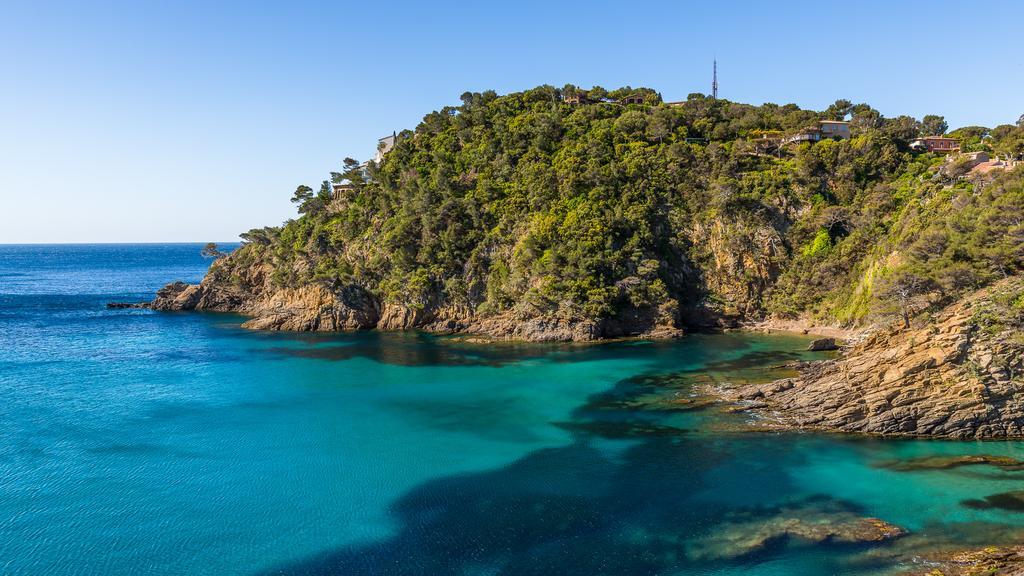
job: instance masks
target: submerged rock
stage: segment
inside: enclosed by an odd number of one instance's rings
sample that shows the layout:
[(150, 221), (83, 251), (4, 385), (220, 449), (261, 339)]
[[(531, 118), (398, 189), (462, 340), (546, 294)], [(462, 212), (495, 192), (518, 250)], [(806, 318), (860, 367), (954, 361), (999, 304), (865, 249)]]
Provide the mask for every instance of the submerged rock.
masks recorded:
[(733, 559), (756, 553), (776, 545), (791, 544), (801, 545), (879, 543), (898, 538), (907, 534), (906, 530), (877, 518), (859, 516), (851, 511), (811, 504), (806, 506), (794, 506), (784, 507), (769, 516), (762, 516), (756, 511), (739, 515), (737, 519), (726, 522), (716, 527), (711, 534), (691, 543), (688, 554), (695, 560)]
[(106, 304), (106, 309), (145, 309), (150, 308), (150, 302), (111, 302)]
[(1007, 456), (984, 455), (954, 455), (950, 456), (931, 456), (907, 460), (894, 460), (879, 462), (875, 466), (898, 471), (939, 470), (956, 468), (966, 466), (985, 465), (994, 466), (1007, 471), (1015, 471), (1024, 470), (1024, 462)]
[(1024, 512), (1024, 490), (1018, 490), (990, 495), (980, 499), (971, 499), (963, 501), (962, 504), (967, 507), (977, 509), (998, 509), (1016, 512)]

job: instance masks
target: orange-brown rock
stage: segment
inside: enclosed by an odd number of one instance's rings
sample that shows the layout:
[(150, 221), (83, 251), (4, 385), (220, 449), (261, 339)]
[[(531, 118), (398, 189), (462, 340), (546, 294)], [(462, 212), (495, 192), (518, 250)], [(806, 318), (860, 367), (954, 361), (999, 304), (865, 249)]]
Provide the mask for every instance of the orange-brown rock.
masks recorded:
[(946, 554), (939, 557), (927, 559), (932, 566), (926, 569), (910, 571), (918, 576), (1020, 576), (1024, 575), (1024, 546), (991, 546), (985, 548)]
[(250, 329), (297, 331), (343, 331), (374, 329), (393, 331), (418, 330), (436, 333), (473, 333), (497, 338), (536, 341), (586, 341), (625, 336), (641, 336), (659, 338), (677, 337), (683, 332), (675, 326), (676, 318), (670, 305), (651, 310), (633, 310), (612, 318), (594, 320), (532, 315), (512, 310), (500, 314), (478, 315), (470, 308), (436, 300), (420, 306), (383, 302), (361, 286), (336, 282), (314, 281), (295, 287), (280, 287), (271, 282), (272, 268), (264, 264), (238, 266), (229, 257), (213, 263), (206, 277), (197, 286), (175, 281), (159, 291), (148, 307), (162, 311), (198, 310), (240, 313), (250, 317), (242, 326)]
[(728, 399), (761, 404), (755, 411), (781, 426), (891, 435), (914, 435), (964, 438), (1024, 437), (1024, 344), (1018, 327), (985, 324), (983, 311), (991, 311), (992, 302), (1008, 295), (1015, 298), (1024, 288), (1021, 278), (1011, 278), (973, 295), (935, 314), (932, 320), (912, 328), (895, 327), (875, 333), (849, 348), (841, 358), (804, 365), (798, 376), (769, 383), (719, 390)]

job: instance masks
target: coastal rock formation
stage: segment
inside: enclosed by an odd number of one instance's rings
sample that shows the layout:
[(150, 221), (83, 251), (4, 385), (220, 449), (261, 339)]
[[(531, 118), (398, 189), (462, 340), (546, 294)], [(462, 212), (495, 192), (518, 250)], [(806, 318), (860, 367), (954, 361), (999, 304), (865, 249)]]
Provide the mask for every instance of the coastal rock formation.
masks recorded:
[(1024, 512), (1024, 490), (1015, 490), (1017, 491), (1004, 492), (986, 496), (982, 499), (972, 499), (964, 500), (961, 504), (969, 508), (978, 509), (998, 509), (1015, 512)]
[(275, 291), (243, 307), (239, 311), (250, 314), (254, 317), (244, 323), (242, 327), (269, 330), (310, 331), (339, 331), (364, 329), (374, 327), (380, 319), (380, 311), (375, 301), (364, 291), (356, 287), (346, 287), (333, 291), (320, 283), (296, 288), (288, 288)]
[(913, 328), (895, 327), (870, 335), (838, 359), (805, 364), (797, 377), (718, 391), (729, 399), (753, 404), (754, 410), (780, 426), (895, 435), (922, 435), (963, 438), (1024, 437), (1024, 346), (1019, 325), (1024, 279), (1010, 278), (948, 307)]
[(207, 277), (198, 285), (175, 282), (162, 288), (148, 307), (161, 311), (197, 310), (239, 313), (251, 317), (241, 325), (250, 329), (296, 331), (345, 331), (375, 329), (392, 331), (417, 330), (443, 334), (472, 333), (496, 338), (535, 341), (590, 341), (605, 338), (632, 336), (667, 338), (681, 336), (674, 307), (667, 303), (656, 309), (628, 309), (617, 315), (601, 320), (566, 318), (548, 315), (532, 315), (514, 310), (492, 315), (476, 314), (470, 307), (447, 304), (436, 298), (421, 306), (412, 306), (381, 301), (367, 290), (357, 285), (322, 282), (316, 282), (293, 287), (277, 287), (270, 280), (271, 269), (263, 265), (240, 266), (229, 257), (214, 263)]
[[(753, 228), (720, 220), (708, 222), (696, 221), (689, 233), (698, 249), (705, 272), (703, 278), (709, 292), (715, 295), (722, 304), (716, 307), (717, 314), (702, 323), (726, 327), (742, 318), (759, 318), (764, 316), (762, 300), (781, 272), (780, 263), (783, 259), (784, 245), (780, 230), (788, 219), (795, 217), (789, 206), (780, 206), (774, 220)], [(699, 308), (691, 312), (695, 314), (707, 313)]]

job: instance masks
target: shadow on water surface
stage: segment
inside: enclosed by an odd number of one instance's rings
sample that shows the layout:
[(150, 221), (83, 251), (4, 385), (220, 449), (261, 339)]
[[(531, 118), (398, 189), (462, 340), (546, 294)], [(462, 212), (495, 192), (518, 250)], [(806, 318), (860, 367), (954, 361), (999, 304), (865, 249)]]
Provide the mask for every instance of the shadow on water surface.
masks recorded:
[(1024, 490), (1014, 491), (999, 493), (986, 496), (982, 499), (969, 499), (962, 502), (963, 506), (970, 508), (983, 510), (988, 509), (996, 509), (1019, 513), (1024, 511)]
[(387, 409), (400, 412), (404, 419), (426, 427), (451, 432), (459, 432), (493, 440), (516, 442), (536, 442), (539, 438), (533, 427), (533, 423), (520, 417), (520, 411), (526, 409), (517, 397), (481, 397), (450, 399), (433, 398), (428, 402), (408, 400), (390, 400), (383, 403)]
[(419, 367), (430, 366), (488, 366), (499, 367), (515, 362), (536, 358), (548, 357), (561, 353), (582, 351), (582, 345), (559, 344), (497, 343), (490, 346), (464, 342), (457, 339), (418, 333), (386, 333), (369, 331), (349, 334), (317, 334), (313, 333), (260, 335), (265, 338), (271, 337), (285, 345), (266, 348), (266, 353), (287, 358), (301, 358), (331, 361), (343, 361), (359, 358), (366, 358), (382, 364)]
[(681, 564), (680, 543), (673, 537), (663, 537), (679, 532), (670, 527), (702, 523), (704, 511), (687, 506), (682, 495), (697, 489), (695, 469), (707, 465), (693, 446), (668, 439), (655, 439), (627, 449), (618, 463), (582, 440), (563, 448), (540, 450), (495, 471), (432, 480), (412, 490), (394, 504), (391, 510), (401, 526), (395, 536), (382, 542), (345, 548), (268, 572), (295, 575), (362, 574), (645, 574)]
[[(676, 341), (627, 340), (585, 343), (559, 342), (536, 343), (516, 341), (475, 342), (456, 336), (443, 336), (414, 332), (392, 332), (366, 331), (353, 333), (311, 333), (251, 332), (247, 336), (266, 343), (279, 344), (263, 348), (263, 352), (285, 358), (303, 358), (332, 361), (344, 361), (356, 358), (367, 358), (381, 363), (405, 366), (500, 366), (537, 359), (556, 362), (643, 360), (662, 354), (671, 354), (675, 359), (706, 360), (704, 347), (708, 338), (716, 339), (715, 349), (741, 352), (752, 345), (747, 335), (692, 335)], [(763, 368), (766, 363), (784, 363), (800, 357), (796, 351), (749, 351), (738, 358), (721, 362), (720, 370), (738, 371), (745, 366), (754, 369)]]
[[(265, 572), (293, 576), (360, 575), (453, 575), (482, 574), (529, 575), (632, 575), (690, 573), (756, 565), (797, 549), (783, 531), (737, 554), (716, 555), (712, 550), (715, 540), (695, 552), (694, 543), (735, 521), (735, 512), (728, 505), (696, 500), (692, 496), (708, 488), (702, 474), (719, 462), (702, 444), (679, 437), (650, 437), (632, 444), (617, 456), (610, 456), (581, 437), (567, 447), (539, 450), (497, 470), (437, 479), (415, 487), (390, 507), (399, 527), (393, 537), (370, 544), (345, 547)], [(829, 520), (832, 514), (860, 514), (857, 506), (823, 496), (787, 505), (743, 508), (744, 521), (781, 524), (787, 514), (801, 515), (805, 509)], [(865, 545), (838, 542), (811, 542), (848, 553), (865, 550)], [(836, 558), (823, 558), (820, 573), (827, 574)], [(749, 527), (740, 526), (740, 537), (749, 537)]]

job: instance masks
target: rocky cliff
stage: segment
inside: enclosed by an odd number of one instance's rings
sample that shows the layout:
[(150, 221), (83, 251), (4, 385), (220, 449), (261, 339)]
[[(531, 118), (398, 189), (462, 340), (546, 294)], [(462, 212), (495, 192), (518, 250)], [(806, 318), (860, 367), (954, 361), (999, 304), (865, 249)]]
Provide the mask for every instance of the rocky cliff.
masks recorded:
[(923, 435), (966, 439), (968, 438), (1024, 437), (1024, 293), (1024, 279), (1017, 277), (1001, 281), (931, 315), (919, 317), (911, 327), (896, 326), (871, 334), (835, 359), (802, 365), (799, 376), (764, 384), (719, 389), (717, 393), (742, 404), (778, 426), (893, 435)]
[(480, 314), (468, 307), (443, 302), (440, 296), (421, 306), (383, 302), (359, 285), (317, 281), (294, 287), (277, 287), (270, 279), (272, 267), (263, 263), (246, 263), (242, 254), (217, 260), (202, 283), (193, 285), (177, 282), (168, 285), (159, 291), (148, 307), (161, 311), (210, 311), (239, 313), (250, 317), (242, 327), (265, 330), (306, 331), (348, 331), (374, 329), (394, 331), (415, 330), (438, 333), (466, 333), (501, 338), (534, 341), (584, 341), (627, 336), (670, 338), (682, 335), (675, 309), (669, 302), (659, 308), (629, 309), (608, 318), (597, 320), (528, 313), (520, 309), (491, 314)]

